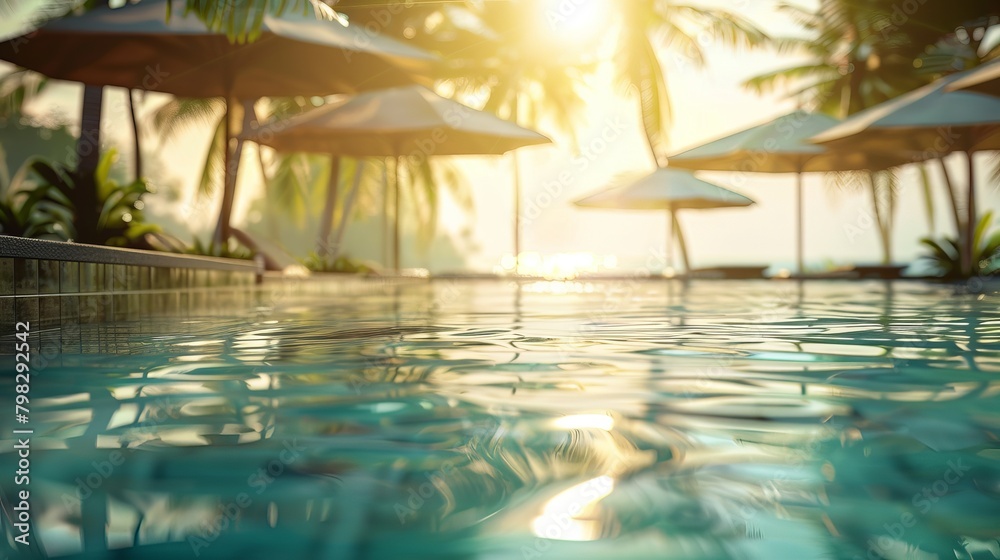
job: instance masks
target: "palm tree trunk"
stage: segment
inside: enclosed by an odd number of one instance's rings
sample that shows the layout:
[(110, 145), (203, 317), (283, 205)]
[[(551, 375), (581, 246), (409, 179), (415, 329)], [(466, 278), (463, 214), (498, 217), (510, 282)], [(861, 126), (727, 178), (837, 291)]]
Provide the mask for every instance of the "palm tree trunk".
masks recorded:
[(668, 208), (666, 215), (667, 220), (666, 235), (665, 258), (665, 266), (664, 275), (673, 268), (674, 228), (675, 217), (673, 211)]
[(336, 207), (340, 174), (340, 158), (334, 154), (330, 154), (330, 176), (328, 180), (327, 197), (321, 218), (321, 222), (316, 244), (316, 252), (320, 257), (324, 257), (328, 254), (329, 244), (329, 238), (332, 232), (334, 215)]
[[(223, 198), (217, 223), (215, 238), (216, 242), (221, 245), (227, 242), (231, 235), (230, 223), (232, 211), (234, 205), (239, 163), (241, 158), (244, 141), (239, 133), (244, 129), (249, 128), (253, 114), (253, 101), (243, 102), (243, 124), (240, 130), (234, 130), (233, 124), (236, 114), (233, 105), (238, 102), (234, 99), (227, 100), (225, 128), (226, 144), (224, 171), (225, 176)], [(235, 146), (230, 149), (230, 143), (235, 136)]]
[(401, 204), (400, 195), (401, 191), (400, 186), (401, 179), (402, 157), (396, 159), (394, 170), (393, 190), (394, 194), (394, 222), (393, 245), (393, 268), (398, 274), (401, 264), (401, 214), (400, 210)]
[(800, 164), (796, 177), (796, 268), (797, 272), (800, 276), (805, 273), (804, 266), (804, 204), (803, 181), (803, 174), (802, 167)]
[(674, 237), (677, 241), (681, 256), (682, 262), (684, 267), (685, 273), (690, 273), (692, 269), (690, 263), (686, 242), (681, 226), (677, 218), (676, 212), (671, 211), (671, 218)]
[(126, 95), (127, 95), (133, 135), (134, 158), (134, 175), (136, 180), (142, 179), (142, 157), (141, 148), (140, 131), (134, 99), (134, 93), (132, 89), (126, 89)]
[(891, 252), (891, 244), (889, 227), (881, 205), (879, 199), (875, 173), (870, 171), (866, 173), (869, 181), (869, 191), (870, 193), (879, 234), (882, 251), (882, 265), (889, 265), (892, 259)]
[[(513, 232), (513, 251), (515, 266), (514, 271), (516, 275), (519, 271), (519, 257), (521, 253), (521, 221), (520, 217), (521, 207), (521, 184), (519, 159), (516, 149), (511, 154), (513, 165), (513, 189), (514, 203), (513, 207), (514, 211)], [(513, 94), (512, 111), (514, 122), (519, 124), (520, 111), (519, 98), (518, 94), (515, 90)]]
[(963, 266), (962, 270), (964, 274), (971, 276), (977, 268), (977, 263), (974, 262), (976, 256), (975, 237), (975, 230), (978, 222), (977, 215), (975, 185), (974, 153), (971, 147), (965, 152), (968, 168), (967, 220), (965, 226), (965, 242), (962, 261)]
[(102, 108), (103, 102), (103, 87), (87, 85), (84, 90), (81, 117), (81, 130), (76, 149), (77, 162), (76, 175), (76, 184), (73, 190), (73, 203), (75, 215), (76, 241), (85, 243), (97, 241), (97, 226), (100, 212), (95, 175), (100, 160)]
[(390, 176), (389, 167), (395, 163), (394, 158), (386, 158), (384, 163), (383, 184), (383, 195), (382, 200), (383, 204), (382, 219), (382, 259), (383, 265), (387, 268), (391, 266), (389, 254), (390, 248), (389, 236), (390, 238), (389, 227), (390, 197)]
[(936, 160), (944, 176), (944, 182), (949, 200), (955, 225), (957, 235), (959, 239), (962, 237), (963, 226), (963, 222), (961, 218), (958, 201), (954, 185), (946, 165), (942, 158), (937, 158)]
[(354, 203), (357, 195), (360, 190), (360, 185), (365, 166), (365, 160), (359, 159), (356, 163), (355, 171), (351, 187), (346, 199), (341, 213), (341, 217), (335, 236), (332, 249), (331, 258), (335, 259), (339, 256), (347, 224)]

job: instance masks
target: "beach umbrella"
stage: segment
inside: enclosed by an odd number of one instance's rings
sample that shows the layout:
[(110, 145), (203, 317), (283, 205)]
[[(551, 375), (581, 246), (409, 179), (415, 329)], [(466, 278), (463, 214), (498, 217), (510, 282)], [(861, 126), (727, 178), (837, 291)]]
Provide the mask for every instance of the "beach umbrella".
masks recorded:
[[(265, 123), (245, 137), (281, 151), (317, 152), (356, 157), (384, 157), (425, 159), (432, 156), (459, 155), (500, 155), (520, 147), (549, 143), (548, 138), (536, 132), (438, 95), (425, 87), (413, 85), (353, 95), (286, 120)], [(396, 207), (394, 233), (394, 267), (399, 269), (399, 245), (400, 229), (398, 205), (399, 197), (398, 176), (393, 178)]]
[(974, 155), (977, 151), (1000, 149), (1000, 97), (965, 90), (951, 91), (951, 87), (976, 72), (972, 71), (953, 75), (858, 113), (838, 125), (815, 136), (811, 140), (829, 149), (862, 153), (873, 150), (889, 150), (921, 154), (924, 159), (946, 155), (953, 152), (964, 153), (968, 164), (967, 216), (963, 233), (962, 254), (963, 271), (971, 271), (972, 245), (977, 219), (975, 188)]
[(947, 87), (948, 91), (965, 90), (997, 96), (1000, 96), (1000, 60), (996, 60), (992, 62), (979, 67), (971, 71), (966, 75), (957, 79)]
[[(75, 81), (97, 86), (116, 86), (168, 93), (182, 97), (223, 97), (227, 103), (227, 147), (233, 134), (229, 127), (234, 103), (249, 103), (263, 96), (319, 96), (368, 90), (413, 83), (413, 75), (427, 70), (434, 57), (420, 50), (349, 24), (327, 12), (304, 14), (289, 8), (282, 15), (264, 14), (259, 35), (254, 42), (234, 43), (224, 32), (211, 30), (193, 14), (186, 13), (184, 0), (144, 0), (117, 8), (103, 7), (48, 22), (35, 31), (0, 43), (0, 59), (37, 71), (51, 78)], [(229, 160), (240, 155), (233, 149), (226, 149), (226, 182), (220, 218), (221, 235), (226, 236), (235, 186), (235, 169)]]
[(804, 271), (803, 234), (803, 174), (807, 172), (819, 172), (884, 169), (913, 161), (907, 154), (872, 155), (879, 152), (863, 152), (852, 150), (832, 150), (810, 143), (808, 139), (841, 122), (827, 115), (798, 110), (760, 125), (755, 126), (668, 157), (670, 167), (697, 170), (708, 170), (765, 173), (796, 173), (796, 254), (797, 270), (800, 274)]
[(677, 211), (685, 209), (713, 209), (751, 206), (754, 201), (740, 194), (697, 178), (690, 171), (660, 168), (650, 174), (634, 179), (623, 181), (619, 184), (575, 201), (576, 206), (593, 208), (639, 210), (665, 210), (668, 217), (667, 240), (668, 256), (672, 251), (672, 232), (676, 235), (685, 269), (691, 271), (685, 239), (676, 215)]

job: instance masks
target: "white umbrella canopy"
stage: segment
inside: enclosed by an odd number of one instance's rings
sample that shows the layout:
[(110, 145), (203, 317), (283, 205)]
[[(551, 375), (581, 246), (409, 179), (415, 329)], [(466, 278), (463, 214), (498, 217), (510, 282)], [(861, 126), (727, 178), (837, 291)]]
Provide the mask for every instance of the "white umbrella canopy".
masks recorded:
[(983, 93), (996, 96), (1000, 96), (1000, 60), (996, 60), (971, 71), (966, 75), (957, 79), (947, 87), (948, 91), (962, 90), (966, 90), (979, 93)]
[(0, 43), (0, 59), (37, 71), (51, 78), (99, 86), (106, 85), (168, 93), (183, 97), (218, 97), (252, 99), (267, 96), (326, 95), (361, 91), (413, 83), (413, 74), (428, 70), (435, 58), (424, 51), (334, 19), (326, 19), (288, 9), (280, 15), (264, 14), (258, 39), (250, 43), (234, 43), (222, 31), (213, 31), (193, 14), (185, 13), (184, 0), (144, 0), (117, 8), (103, 7), (47, 22), (32, 33)]
[[(353, 95), (289, 119), (266, 123), (243, 137), (249, 140), (283, 151), (317, 152), (358, 157), (420, 157), (463, 155), (500, 155), (521, 147), (550, 143), (550, 139), (539, 133), (441, 96), (423, 86), (413, 85)], [(394, 196), (396, 202), (393, 262), (398, 271), (400, 261), (399, 180), (393, 176)], [(326, 210), (332, 213), (334, 192), (331, 184)]]
[(617, 185), (577, 200), (574, 204), (581, 207), (609, 209), (648, 210), (666, 210), (669, 218), (667, 245), (669, 254), (671, 243), (671, 230), (675, 231), (686, 271), (691, 271), (684, 235), (676, 218), (676, 211), (684, 209), (713, 209), (751, 206), (755, 202), (743, 195), (697, 178), (690, 171), (660, 168), (652, 173), (639, 177), (619, 181)]
[(709, 170), (763, 173), (797, 173), (796, 255), (798, 272), (802, 274), (804, 267), (804, 234), (802, 173), (861, 170), (879, 170), (914, 161), (912, 155), (907, 153), (886, 154), (880, 151), (834, 150), (811, 143), (808, 139), (840, 123), (837, 119), (823, 114), (797, 110), (765, 123), (755, 126), (676, 154), (668, 158), (669, 166), (697, 170)]
[[(304, 14), (288, 9), (281, 15), (264, 14), (260, 27), (260, 34), (254, 42), (234, 43), (225, 33), (212, 30), (194, 15), (185, 12), (184, 0), (144, 0), (117, 8), (104, 7), (49, 21), (30, 34), (0, 42), (0, 59), (37, 71), (51, 78), (76, 81), (95, 86), (115, 86), (168, 93), (183, 97), (224, 97), (227, 107), (226, 128), (227, 144), (233, 135), (232, 104), (242, 102), (248, 106), (256, 99), (266, 96), (316, 96), (355, 92), (413, 83), (416, 75), (430, 71), (433, 55), (323, 14)], [(235, 196), (236, 174), (241, 142), (226, 151), (224, 190), (216, 239), (224, 241), (229, 235), (229, 217)]]
[(926, 157), (936, 157), (950, 153), (1000, 149), (1000, 98), (967, 90), (951, 91), (949, 87), (970, 73), (962, 73), (950, 76), (855, 114), (837, 125), (812, 137), (809, 141), (831, 149), (848, 149), (861, 153), (870, 150), (892, 151), (912, 154), (932, 153)]
[(652, 173), (630, 180), (622, 181), (617, 185), (580, 199), (574, 202), (577, 206), (596, 208), (648, 210), (708, 209), (751, 206), (755, 202), (743, 195), (698, 178), (689, 171), (660, 168)]
[(965, 152), (968, 163), (967, 217), (963, 234), (962, 262), (965, 272), (971, 271), (972, 243), (977, 220), (973, 155), (977, 151), (1000, 149), (1000, 97), (964, 90), (952, 90), (953, 86), (976, 71), (970, 71), (953, 75), (858, 113), (811, 139), (815, 143), (838, 150), (862, 152), (874, 150), (890, 150), (920, 154), (923, 159), (939, 157), (954, 152)]
[(1000, 96), (1000, 58), (991, 62), (983, 65), (971, 71), (948, 85), (948, 91), (962, 90), (966, 90)]
[(283, 151), (321, 152), (360, 157), (372, 156), (435, 155), (499, 155), (524, 146), (551, 143), (550, 139), (539, 133), (443, 97), (424, 87), (414, 85), (356, 94), (289, 119), (264, 124), (245, 137)]

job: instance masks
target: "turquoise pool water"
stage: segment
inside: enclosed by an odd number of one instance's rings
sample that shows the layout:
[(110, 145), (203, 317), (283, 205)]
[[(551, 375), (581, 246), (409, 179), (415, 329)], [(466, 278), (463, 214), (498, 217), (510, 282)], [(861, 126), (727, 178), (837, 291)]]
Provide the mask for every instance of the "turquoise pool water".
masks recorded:
[[(83, 329), (79, 352), (64, 352), (32, 377), (31, 532), (38, 549), (7, 542), (12, 557), (72, 555), (77, 558), (575, 559), (702, 558), (763, 559), (1000, 558), (1000, 296), (955, 293), (948, 287), (911, 283), (667, 282), (522, 283), (440, 280), (348, 288), (277, 287), (240, 299), (246, 306)], [(0, 465), (8, 515), (17, 501), (10, 480), (16, 461), (9, 415), (3, 414)], [(112, 340), (114, 353), (82, 353), (87, 349)], [(3, 395), (14, 395), (10, 376), (4, 376)]]

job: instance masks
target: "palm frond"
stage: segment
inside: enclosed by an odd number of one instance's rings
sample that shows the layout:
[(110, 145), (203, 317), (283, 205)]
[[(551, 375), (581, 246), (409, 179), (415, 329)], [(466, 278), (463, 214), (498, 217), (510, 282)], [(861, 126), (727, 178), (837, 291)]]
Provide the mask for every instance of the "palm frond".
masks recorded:
[(205, 154), (197, 189), (198, 194), (209, 196), (213, 194), (217, 185), (224, 175), (225, 165), (225, 153), (226, 145), (224, 116), (215, 124), (214, 131)]
[(186, 129), (217, 122), (226, 111), (226, 101), (221, 98), (204, 98), (200, 99), (174, 98), (154, 110), (148, 118), (151, 126), (166, 139)]

